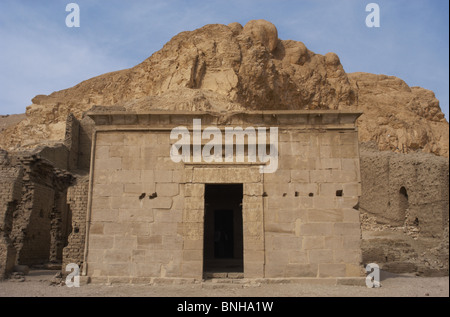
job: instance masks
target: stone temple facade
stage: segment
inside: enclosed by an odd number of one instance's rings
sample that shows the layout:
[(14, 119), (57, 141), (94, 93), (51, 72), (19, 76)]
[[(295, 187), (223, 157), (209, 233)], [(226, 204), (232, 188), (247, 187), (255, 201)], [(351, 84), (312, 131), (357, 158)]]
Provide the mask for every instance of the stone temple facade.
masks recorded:
[[(177, 278), (199, 280), (212, 276), (256, 278), (325, 278), (334, 280), (361, 277), (361, 237), (359, 212), (356, 208), (361, 194), (358, 136), (355, 122), (361, 112), (328, 111), (260, 111), (224, 115), (200, 112), (157, 112), (143, 113), (111, 112), (91, 112), (87, 114), (95, 123), (92, 145), (88, 192), (82, 274), (88, 277), (91, 282), (145, 282), (163, 278)], [(268, 151), (276, 149), (277, 169), (272, 173), (262, 173), (261, 168), (270, 162), (243, 160), (236, 159), (237, 148), (241, 145), (247, 155), (252, 149), (249, 136), (235, 141), (232, 159), (208, 162), (194, 159), (192, 150), (186, 160), (175, 162), (170, 156), (172, 145), (180, 141), (170, 137), (173, 129), (182, 126), (192, 133), (194, 119), (200, 119), (204, 128), (211, 127), (225, 135), (226, 128), (279, 128), (275, 141), (268, 133), (263, 147)], [(202, 139), (202, 149), (209, 140)]]

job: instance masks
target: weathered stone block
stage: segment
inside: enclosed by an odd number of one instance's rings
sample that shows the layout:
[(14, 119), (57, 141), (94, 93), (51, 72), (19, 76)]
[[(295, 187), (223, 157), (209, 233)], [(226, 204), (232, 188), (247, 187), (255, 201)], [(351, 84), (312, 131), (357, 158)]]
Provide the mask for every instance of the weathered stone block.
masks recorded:
[(333, 170), (311, 170), (310, 173), (310, 182), (313, 183), (322, 183), (329, 182), (333, 179), (332, 176), (331, 171)]
[(323, 249), (319, 250), (308, 250), (308, 254), (310, 262), (311, 263), (333, 263), (334, 258), (333, 255), (333, 250), (326, 249)]
[(122, 194), (124, 190), (124, 185), (120, 183), (119, 184), (115, 183), (117, 184), (110, 184), (94, 185), (93, 192), (93, 197), (113, 197), (113, 196), (117, 197), (122, 196)]
[(334, 225), (334, 233), (337, 235), (354, 235), (359, 237), (360, 235), (360, 224), (358, 223), (337, 223), (335, 224)]
[(343, 222), (350, 223), (360, 223), (360, 211), (352, 208), (345, 208), (347, 209), (343, 209), (343, 216), (344, 214)]
[(346, 276), (346, 265), (344, 264), (338, 264), (334, 263), (332, 264), (319, 264), (319, 272), (318, 276), (323, 278), (330, 277), (341, 277)]
[(287, 264), (284, 276), (287, 277), (317, 277), (318, 265), (316, 264), (302, 264), (298, 263), (300, 264)]
[(185, 187), (185, 196), (188, 197), (203, 197), (205, 189), (204, 184), (186, 184)]
[(110, 198), (106, 197), (98, 197), (92, 201), (92, 209), (95, 210), (99, 210), (110, 209), (111, 207), (111, 202)]
[(161, 273), (161, 264), (159, 263), (150, 262), (148, 263), (137, 263), (133, 264), (133, 276), (140, 277), (160, 277)]
[(293, 235), (284, 235), (280, 236), (277, 235), (273, 236), (272, 245), (273, 249), (278, 250), (300, 250), (302, 247), (302, 238), (297, 237)]
[(335, 249), (334, 252), (334, 261), (337, 263), (351, 263), (355, 264), (356, 263), (360, 263), (362, 259), (361, 250), (341, 249)]
[(307, 210), (307, 216), (308, 222), (342, 222), (344, 218), (343, 211), (338, 209), (336, 210), (314, 209), (310, 210)]
[(98, 234), (100, 235), (104, 233), (103, 228), (104, 230), (104, 224), (102, 223), (96, 222), (92, 222), (94, 223), (91, 223), (89, 231), (90, 229), (90, 234)]
[(204, 209), (204, 199), (201, 197), (186, 197), (184, 201), (184, 205), (186, 210), (197, 210)]
[(182, 256), (183, 262), (198, 261), (203, 261), (203, 251), (201, 250), (184, 250), (182, 254)]
[(91, 215), (91, 221), (94, 222), (98, 222), (102, 221), (107, 222), (116, 221), (118, 217), (119, 213), (118, 210), (114, 210), (106, 209), (94, 210), (93, 208)]
[(345, 183), (341, 186), (343, 186), (343, 192), (345, 196), (361, 196), (361, 184), (359, 183), (353, 182), (355, 183)]
[(316, 196), (314, 197), (313, 198), (313, 207), (317, 210), (321, 210), (319, 209), (326, 210), (330, 210), (335, 209), (337, 204), (336, 199), (336, 197), (326, 196)]
[(141, 236), (150, 234), (150, 224), (146, 223), (132, 222), (134, 223), (130, 223), (129, 228), (130, 226), (130, 233), (133, 235)]
[(359, 199), (358, 197), (336, 197), (335, 200), (336, 204), (336, 208), (349, 209), (356, 207), (358, 205)]
[(152, 200), (152, 204), (153, 208), (160, 209), (170, 209), (172, 208), (173, 200), (171, 197), (159, 197), (158, 195), (158, 197)]
[(360, 169), (360, 162), (359, 158), (342, 158), (341, 161), (341, 166), (343, 171), (359, 171)]
[(106, 145), (116, 145), (123, 144), (124, 142), (124, 135), (123, 133), (109, 132), (98, 132), (96, 138), (97, 146)]
[(141, 183), (141, 171), (137, 170), (119, 170), (111, 173), (111, 183), (124, 184), (134, 184)]
[(334, 224), (332, 223), (306, 223), (304, 224), (300, 224), (300, 235), (305, 236), (328, 236), (333, 235), (333, 228)]
[(132, 262), (135, 263), (145, 263), (145, 250), (143, 249), (137, 249), (139, 250), (133, 249), (132, 252)]
[(142, 183), (137, 183), (139, 184), (124, 184), (123, 187), (123, 193), (127, 194), (131, 194), (134, 196), (138, 195), (139, 196), (144, 192), (143, 189)]
[(102, 249), (102, 250), (106, 249), (110, 249), (113, 247), (114, 237), (115, 236), (97, 235), (90, 235), (89, 238), (89, 248), (93, 250), (96, 249)]
[(290, 251), (289, 254), (289, 263), (294, 263), (292, 264), (301, 263), (305, 264), (310, 262), (309, 261), (307, 251)]
[(263, 184), (259, 183), (245, 183), (243, 187), (243, 193), (244, 195), (253, 196), (262, 196), (264, 189)]
[(183, 221), (183, 211), (179, 210), (173, 208), (171, 209), (153, 209), (154, 218), (156, 223), (178, 223)]
[(346, 264), (346, 277), (363, 277), (364, 275), (362, 266), (358, 265), (350, 264)]
[(129, 232), (129, 224), (125, 223), (107, 222), (104, 223), (104, 228), (103, 230), (105, 235), (114, 235), (118, 234), (120, 235)]
[(104, 261), (110, 263), (129, 263), (131, 259), (131, 255), (130, 250), (121, 250), (113, 249), (111, 250), (106, 250), (105, 253), (104, 257)]
[(156, 191), (159, 197), (172, 197), (178, 195), (180, 191), (179, 190), (179, 184), (175, 183), (156, 183)]
[(324, 170), (331, 169), (340, 170), (341, 168), (341, 159), (339, 158), (329, 158), (323, 157), (316, 161), (316, 169), (320, 170)]
[(361, 249), (361, 239), (359, 235), (344, 235), (343, 237), (342, 235), (343, 241), (343, 248), (346, 249)]
[(332, 197), (336, 197), (336, 192), (343, 189), (343, 185), (338, 183), (323, 183), (319, 184), (319, 190), (320, 196)]
[(289, 183), (290, 181), (290, 170), (283, 170), (279, 169), (274, 173), (270, 173), (264, 174), (264, 183), (268, 185), (268, 184), (273, 183), (277, 184), (280, 183)]
[(114, 249), (131, 250), (133, 250), (137, 248), (137, 238), (136, 236), (132, 237), (128, 237), (120, 236), (116, 235), (115, 237), (114, 235), (114, 243), (113, 245)]
[[(173, 172), (172, 170), (154, 170), (154, 181), (157, 183), (168, 183), (172, 182)], [(154, 169), (154, 166), (153, 167)]]
[(204, 210), (200, 209), (185, 209), (183, 212), (183, 222), (187, 223), (192, 222), (196, 223), (201, 222), (203, 221), (204, 215)]
[(183, 246), (184, 250), (203, 250), (203, 240), (198, 239), (196, 240), (185, 239), (183, 243)]
[(181, 265), (182, 277), (190, 277), (200, 279), (202, 279), (203, 271), (203, 261), (191, 261), (189, 262), (183, 262)]
[(292, 182), (303, 183), (309, 183), (310, 181), (310, 171), (308, 170), (292, 170), (291, 173), (291, 180)]
[(161, 249), (162, 247), (162, 236), (160, 235), (153, 235), (151, 236), (138, 236), (137, 239), (137, 247), (140, 249)]
[(168, 223), (156, 223), (150, 224), (150, 229), (152, 234), (157, 235), (172, 235), (176, 233), (177, 232), (178, 224), (176, 223), (172, 223), (166, 222)]
[(187, 240), (203, 240), (203, 232), (204, 228), (203, 227), (203, 223), (201, 222), (196, 223), (192, 222), (193, 223), (183, 223), (183, 237)]
[(343, 236), (336, 236), (336, 235), (334, 236), (324, 237), (324, 248), (327, 249), (334, 249), (332, 250), (338, 249), (342, 249), (343, 247)]
[(332, 182), (341, 183), (345, 183), (358, 182), (360, 181), (359, 176), (356, 170), (329, 170), (331, 171), (331, 175), (328, 181), (332, 180)]
[(303, 237), (302, 249), (304, 250), (323, 249), (325, 248), (325, 237), (323, 236), (307, 236)]
[(305, 221), (305, 223), (307, 219), (306, 215), (307, 211), (303, 209), (291, 209), (287, 210), (279, 210), (279, 211), (275, 213), (275, 216), (273, 220), (274, 221), (278, 223), (292, 223), (296, 221), (296, 219), (301, 219)]
[(274, 233), (287, 234), (291, 234), (295, 232), (295, 224), (290, 222), (282, 223), (267, 223), (267, 221), (264, 225), (265, 231), (267, 233)]

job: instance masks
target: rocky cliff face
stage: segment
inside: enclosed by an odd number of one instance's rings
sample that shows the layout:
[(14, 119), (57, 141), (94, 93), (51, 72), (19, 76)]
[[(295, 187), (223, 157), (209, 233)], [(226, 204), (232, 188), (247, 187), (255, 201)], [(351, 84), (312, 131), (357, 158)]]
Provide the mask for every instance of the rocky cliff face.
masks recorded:
[(361, 141), (375, 140), (380, 148), (403, 152), (422, 150), (448, 157), (448, 125), (432, 92), (416, 87), (408, 87), (400, 78), (360, 73), (346, 74), (337, 54), (329, 53), (323, 56), (312, 52), (301, 42), (278, 39), (277, 28), (272, 24), (263, 20), (249, 21), (244, 27), (237, 23), (227, 25), (209, 25), (191, 32), (183, 32), (175, 36), (159, 51), (140, 64), (130, 69), (109, 73), (87, 80), (71, 88), (53, 93), (49, 96), (39, 95), (32, 100), (33, 104), (27, 108), (26, 119), (15, 125), (7, 128), (0, 134), (0, 147), (10, 150), (34, 146), (44, 141), (63, 140), (67, 115), (71, 113), (78, 117), (95, 105), (107, 106), (118, 105), (134, 111), (163, 110), (204, 110), (217, 112), (268, 109), (361, 109), (365, 111), (359, 122)]
[(353, 86), (358, 92), (358, 107), (364, 111), (364, 115), (359, 118), (359, 137), (361, 141), (376, 141), (379, 149), (405, 153), (421, 150), (443, 156), (448, 157), (449, 137), (449, 126), (440, 108), (439, 103), (433, 92), (419, 87), (410, 87), (402, 80), (393, 76), (377, 75), (365, 73), (349, 73), (348, 77)]

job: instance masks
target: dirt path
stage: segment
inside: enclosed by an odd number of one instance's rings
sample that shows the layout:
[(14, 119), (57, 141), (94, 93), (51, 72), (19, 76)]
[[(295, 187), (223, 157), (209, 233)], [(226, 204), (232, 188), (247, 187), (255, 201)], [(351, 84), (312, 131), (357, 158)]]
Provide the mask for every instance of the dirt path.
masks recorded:
[(268, 284), (252, 285), (203, 283), (180, 285), (127, 285), (120, 284), (110, 285), (88, 284), (78, 288), (55, 285), (51, 285), (51, 281), (56, 271), (32, 271), (23, 282), (8, 280), (0, 282), (0, 297), (73, 297), (90, 297), (94, 296), (105, 297), (239, 297), (355, 297), (421, 297), (425, 296), (438, 297), (449, 297), (449, 277), (443, 277), (430, 278), (399, 275), (390, 275), (382, 277), (382, 288), (372, 289), (362, 286), (335, 286), (300, 284)]

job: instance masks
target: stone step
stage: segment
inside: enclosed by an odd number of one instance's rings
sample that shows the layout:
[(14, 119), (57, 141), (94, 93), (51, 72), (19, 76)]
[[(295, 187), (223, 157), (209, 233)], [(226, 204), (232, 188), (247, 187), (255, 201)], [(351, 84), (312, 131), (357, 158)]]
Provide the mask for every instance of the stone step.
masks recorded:
[(238, 272), (207, 272), (204, 274), (206, 279), (215, 279), (213, 278), (220, 279), (243, 279), (244, 277), (244, 273)]

